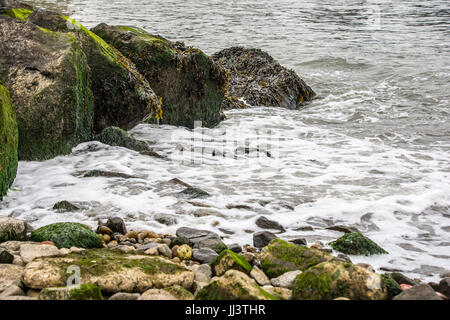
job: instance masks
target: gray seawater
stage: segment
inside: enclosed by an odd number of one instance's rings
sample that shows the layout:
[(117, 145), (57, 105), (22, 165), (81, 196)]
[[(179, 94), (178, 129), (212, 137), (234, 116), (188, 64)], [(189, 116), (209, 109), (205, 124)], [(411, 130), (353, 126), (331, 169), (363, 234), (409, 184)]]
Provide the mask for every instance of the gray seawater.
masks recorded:
[[(154, 160), (125, 149), (94, 143), (81, 144), (71, 155), (43, 162), (20, 162), (14, 189), (0, 206), (0, 214), (28, 219), (35, 228), (51, 222), (79, 220), (95, 225), (97, 219), (113, 214), (123, 216), (132, 227), (144, 227), (174, 232), (179, 225), (212, 229), (224, 236), (226, 243), (252, 243), (251, 232), (261, 230), (253, 223), (257, 216), (265, 215), (282, 223), (287, 229), (284, 238), (305, 237), (310, 241), (335, 239), (342, 234), (324, 228), (334, 224), (353, 225), (389, 251), (389, 255), (370, 257), (351, 257), (354, 262), (367, 262), (378, 268), (398, 269), (412, 276), (435, 281), (450, 267), (450, 6), (448, 1), (334, 1), (252, 0), (230, 1), (192, 0), (123, 1), (111, 0), (32, 1), (45, 7), (53, 6), (63, 10), (86, 26), (93, 27), (101, 22), (142, 27), (150, 32), (200, 48), (209, 54), (230, 46), (256, 47), (267, 51), (285, 66), (295, 70), (318, 94), (318, 98), (303, 109), (295, 111), (271, 108), (257, 108), (227, 112), (228, 119), (216, 128), (204, 130), (210, 150), (223, 148), (219, 141), (226, 130), (238, 141), (254, 138), (263, 129), (270, 129), (278, 144), (277, 159), (260, 159), (256, 163), (247, 157), (235, 160), (223, 159), (204, 154), (201, 162), (189, 163), (187, 154), (179, 151), (192, 149), (192, 131), (170, 126), (139, 125), (131, 131), (138, 138), (151, 142), (157, 151), (167, 156), (170, 160)], [(175, 177), (207, 190), (213, 197), (197, 201), (210, 207), (198, 207), (174, 196), (178, 189), (166, 182)], [(94, 178), (88, 181), (72, 176), (79, 168), (112, 170), (137, 175), (137, 180)], [(68, 215), (51, 211), (53, 203), (64, 199), (74, 201), (84, 208), (81, 212)], [(154, 220), (163, 216), (176, 223), (166, 227)], [(303, 226), (312, 226), (314, 231), (297, 231)], [(261, 141), (270, 144), (269, 137), (260, 134)]]

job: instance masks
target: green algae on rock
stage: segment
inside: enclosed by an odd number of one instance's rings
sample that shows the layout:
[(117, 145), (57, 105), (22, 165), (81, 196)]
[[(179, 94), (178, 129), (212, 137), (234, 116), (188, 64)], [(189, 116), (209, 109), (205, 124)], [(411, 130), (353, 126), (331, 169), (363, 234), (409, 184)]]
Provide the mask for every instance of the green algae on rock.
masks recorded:
[(306, 103), (312, 101), (315, 95), (314, 91), (293, 71), (289, 70), (282, 66), (267, 53), (259, 49), (248, 49), (240, 47), (231, 47), (218, 52), (212, 56), (213, 60), (228, 72), (231, 78), (227, 95), (230, 97), (224, 101), (224, 108), (242, 108), (237, 99), (231, 97), (243, 98), (247, 104), (254, 106), (283, 107), (291, 109), (297, 109), (302, 107)]
[(363, 235), (359, 232), (354, 232), (350, 233), (347, 233), (335, 241), (328, 243), (333, 249), (341, 252), (347, 254), (359, 255), (363, 255), (368, 256), (378, 254), (387, 254), (388, 252), (386, 251), (371, 240)]
[(121, 252), (120, 250), (98, 249), (89, 249), (76, 253), (72, 253), (62, 257), (52, 257), (38, 258), (27, 264), (24, 271), (23, 281), (29, 288), (40, 289), (47, 287), (65, 286), (67, 280), (72, 274), (68, 268), (73, 265), (79, 266), (82, 284), (92, 283), (98, 285), (102, 292), (114, 293), (121, 292), (143, 292), (152, 288), (165, 288), (179, 285), (185, 289), (190, 289), (194, 280), (194, 273), (181, 264), (175, 263), (168, 259), (157, 256), (152, 256)]
[(215, 274), (215, 275), (220, 276), (224, 274), (227, 271), (231, 269), (237, 270), (245, 273), (250, 274), (252, 267), (244, 258), (244, 257), (228, 249), (221, 252), (215, 259), (211, 264), (211, 267)]
[(244, 273), (236, 270), (228, 270), (224, 275), (211, 282), (197, 292), (195, 299), (198, 300), (278, 300), (277, 298), (262, 288), (252, 279)]
[(345, 263), (337, 261), (331, 261), (318, 264), (306, 270), (295, 278), (293, 288), (292, 299), (297, 300), (331, 300), (340, 297), (344, 297), (353, 300), (384, 300), (388, 297), (387, 288), (379, 275), (361, 267), (349, 263)]
[(300, 270), (302, 271), (310, 267), (325, 261), (329, 261), (334, 259), (332, 256), (319, 250), (289, 243), (280, 239), (274, 239), (265, 247), (261, 250), (260, 258), (263, 270), (269, 278), (274, 278), (279, 276), (286, 272)]
[(91, 130), (93, 118), (93, 101), (86, 57), (78, 41), (71, 35), (56, 33), (29, 23), (8, 17), (0, 16), (0, 29), (4, 32), (0, 34), (2, 64), (0, 64), (0, 79), (9, 90), (16, 114), (19, 133), (18, 156), (20, 160), (45, 160), (58, 155), (70, 153), (73, 147), (80, 143), (91, 139)]
[(386, 274), (380, 276), (383, 282), (387, 289), (388, 295), (387, 299), (390, 300), (394, 297), (402, 292), (402, 290), (399, 284), (390, 276)]
[(147, 80), (140, 74), (135, 65), (115, 48), (111, 46), (98, 36), (73, 19), (56, 12), (36, 10), (29, 16), (28, 21), (52, 31), (66, 33), (78, 39), (85, 54), (91, 71), (90, 76), (92, 80), (92, 89), (95, 104), (94, 121), (94, 132), (98, 133), (110, 126), (116, 126), (126, 130), (130, 129), (144, 119), (158, 120), (162, 117), (161, 100), (156, 96)]
[(15, 112), (7, 89), (0, 84), (0, 142), (1, 140), (0, 149), (0, 202), (7, 191), (12, 184), (16, 176), (18, 161), (18, 132)]
[(94, 136), (94, 140), (113, 146), (119, 146), (123, 147), (140, 152), (143, 151), (148, 151), (149, 147), (145, 141), (140, 141), (136, 139), (129, 134), (124, 130), (118, 127), (109, 127), (102, 130), (100, 134)]
[(129, 59), (135, 63), (138, 69), (150, 83), (156, 94), (162, 97), (163, 123), (194, 128), (194, 121), (201, 120), (204, 127), (212, 127), (218, 124), (224, 117), (221, 106), (228, 83), (228, 79), (225, 71), (213, 62), (211, 58), (198, 49), (191, 47), (187, 47), (182, 43), (178, 42), (174, 43), (162, 37), (151, 34), (142, 29), (124, 26), (110, 26), (102, 23), (91, 30), (116, 48)]
[(0, 15), (9, 16), (9, 17), (25, 21), (32, 12), (33, 12), (34, 8), (30, 5), (26, 3), (21, 2), (14, 0), (0, 0)]
[(39, 296), (38, 295), (39, 300), (103, 300), (100, 288), (95, 284), (89, 283), (87, 284), (83, 284), (76, 288), (65, 287), (51, 288), (46, 288), (40, 291)]
[(66, 222), (62, 223), (56, 223), (45, 226), (35, 230), (31, 234), (31, 240), (36, 242), (51, 241), (59, 248), (69, 248), (73, 247), (88, 248), (100, 248), (103, 246), (103, 242), (100, 236), (83, 224), (70, 222)]

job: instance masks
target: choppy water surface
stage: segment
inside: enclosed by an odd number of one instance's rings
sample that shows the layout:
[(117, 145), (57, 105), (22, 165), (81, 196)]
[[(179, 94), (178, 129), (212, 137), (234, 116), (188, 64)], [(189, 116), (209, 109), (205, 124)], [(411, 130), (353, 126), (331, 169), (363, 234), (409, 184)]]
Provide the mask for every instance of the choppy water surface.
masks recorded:
[[(225, 242), (252, 243), (252, 232), (261, 230), (253, 223), (258, 216), (265, 215), (283, 224), (288, 229), (283, 238), (305, 237), (310, 241), (320, 240), (326, 242), (342, 234), (324, 228), (335, 224), (355, 226), (386, 249), (391, 254), (369, 258), (351, 257), (356, 262), (365, 261), (376, 267), (402, 270), (412, 276), (433, 280), (450, 267), (450, 127), (449, 123), (450, 77), (450, 9), (447, 1), (397, 1), (319, 1), (271, 1), (261, 0), (227, 1), (194, 0), (186, 1), (95, 1), (75, 0), (52, 3), (90, 28), (101, 22), (139, 26), (172, 40), (181, 40), (201, 48), (209, 54), (233, 45), (263, 48), (286, 66), (295, 70), (318, 94), (318, 99), (300, 111), (266, 108), (259, 108), (227, 112), (228, 119), (215, 129), (204, 129), (203, 158), (200, 150), (194, 147), (193, 133), (189, 129), (164, 126), (139, 125), (131, 131), (137, 138), (148, 141), (165, 159), (156, 159), (122, 148), (93, 143), (82, 144), (70, 155), (43, 162), (20, 162), (14, 188), (0, 205), (0, 213), (29, 220), (34, 227), (57, 221), (86, 221), (94, 226), (97, 219), (115, 215), (123, 216), (131, 226), (173, 232), (181, 225), (214, 230), (225, 237)], [(175, 177), (207, 191), (212, 197), (190, 201), (177, 194), (183, 187), (167, 182)], [(80, 178), (76, 171), (98, 169), (129, 174), (134, 178)], [(83, 208), (75, 213), (56, 213), (50, 208), (59, 200), (70, 200)], [(235, 159), (222, 155), (245, 149), (245, 139), (260, 150), (255, 154), (240, 153)], [(303, 226), (312, 226), (314, 231), (298, 231)], [(175, 223), (166, 226), (156, 221)]]

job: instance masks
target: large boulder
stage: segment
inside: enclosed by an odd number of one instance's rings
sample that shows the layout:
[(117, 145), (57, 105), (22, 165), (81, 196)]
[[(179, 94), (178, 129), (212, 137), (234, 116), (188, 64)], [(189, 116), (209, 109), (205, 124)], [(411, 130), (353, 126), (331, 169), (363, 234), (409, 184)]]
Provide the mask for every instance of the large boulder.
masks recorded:
[(329, 243), (332, 248), (345, 254), (362, 255), (368, 256), (378, 254), (387, 254), (388, 252), (386, 251), (371, 240), (363, 235), (359, 232), (346, 233), (346, 234), (335, 241)]
[(393, 300), (443, 300), (433, 289), (430, 285), (426, 284), (419, 284), (402, 292), (393, 298)]
[(35, 230), (31, 234), (31, 240), (36, 242), (51, 241), (59, 248), (69, 248), (73, 247), (86, 248), (101, 248), (103, 245), (103, 241), (101, 237), (86, 226), (79, 223), (66, 222), (62, 223), (56, 223), (45, 226)]
[(18, 163), (18, 132), (15, 112), (11, 102), (8, 90), (3, 86), (2, 86), (0, 81), (0, 142), (1, 140), (0, 149), (0, 202), (7, 192), (14, 180), (16, 175)]
[(82, 50), (80, 42), (71, 35), (53, 32), (22, 20), (0, 15), (0, 80), (10, 92), (12, 102), (16, 113), (19, 133), (18, 157), (22, 160), (43, 160), (62, 154), (69, 154), (73, 147), (81, 142), (90, 140), (93, 115), (93, 101), (88, 72), (89, 72), (86, 56)]
[(319, 250), (289, 243), (280, 239), (273, 239), (268, 246), (263, 248), (260, 255), (261, 264), (266, 275), (270, 278), (275, 278), (289, 271), (305, 270), (312, 266), (313, 266), (322, 262), (333, 260), (332, 256)]
[(228, 94), (231, 98), (225, 100), (226, 106), (236, 107), (240, 107), (237, 98), (243, 98), (247, 104), (254, 106), (264, 106), (283, 107), (291, 109), (297, 109), (303, 106), (307, 102), (311, 101), (315, 95), (314, 91), (293, 71), (283, 67), (267, 53), (259, 49), (248, 49), (240, 47), (233, 47), (222, 50), (211, 57), (221, 66), (229, 72), (231, 79), (228, 90)]
[(71, 274), (67, 269), (74, 265), (80, 267), (81, 284), (95, 283), (103, 292), (114, 293), (121, 292), (140, 293), (152, 288), (164, 288), (179, 285), (186, 289), (190, 288), (194, 280), (194, 273), (182, 265), (161, 257), (124, 253), (118, 250), (98, 249), (91, 249), (76, 253), (72, 253), (63, 257), (53, 257), (39, 258), (27, 264), (24, 270), (23, 281), (29, 287), (35, 289), (64, 286)]
[(95, 110), (94, 115), (94, 133), (100, 133), (105, 127), (116, 126), (126, 130), (130, 129), (145, 118), (152, 119), (161, 119), (161, 101), (155, 94), (147, 81), (137, 69), (135, 65), (115, 48), (109, 45), (101, 38), (74, 20), (59, 13), (41, 10), (36, 10), (29, 16), (28, 21), (54, 32), (63, 32), (79, 41), (85, 54), (91, 71), (90, 75), (92, 80), (92, 91), (94, 95)]
[(219, 123), (223, 118), (221, 107), (227, 84), (227, 76), (223, 69), (217, 66), (210, 58), (197, 48), (187, 47), (182, 43), (178, 42), (174, 43), (162, 37), (151, 34), (142, 29), (125, 26), (110, 26), (103, 23), (92, 29), (92, 31), (116, 48), (132, 61), (149, 82), (158, 96), (162, 97), (163, 118), (162, 123), (185, 126), (193, 129), (195, 120), (202, 120), (203, 126), (212, 127)]
[(229, 270), (222, 276), (211, 282), (206, 286), (199, 290), (195, 298), (197, 300), (277, 300), (277, 298), (263, 289), (252, 279), (244, 273), (236, 270)]
[(4, 216), (0, 216), (0, 242), (12, 241), (17, 240), (25, 240), (27, 235), (28, 226), (26, 221), (21, 220), (13, 218), (6, 217)]
[(336, 298), (343, 297), (353, 300), (385, 300), (388, 296), (388, 291), (384, 283), (379, 275), (359, 266), (338, 261), (330, 261), (318, 264), (306, 270), (296, 277), (293, 286), (293, 299), (298, 300), (331, 300)]

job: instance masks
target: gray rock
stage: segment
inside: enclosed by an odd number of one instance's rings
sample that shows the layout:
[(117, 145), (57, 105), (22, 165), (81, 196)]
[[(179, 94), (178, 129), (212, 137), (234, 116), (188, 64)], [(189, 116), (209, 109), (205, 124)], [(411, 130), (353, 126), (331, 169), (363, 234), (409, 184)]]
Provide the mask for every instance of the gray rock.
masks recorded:
[(158, 223), (163, 224), (168, 226), (173, 225), (178, 223), (178, 219), (172, 216), (173, 215), (163, 214), (155, 214), (154, 217), (155, 221), (160, 222)]
[(140, 294), (138, 293), (130, 293), (120, 292), (111, 296), (108, 300), (137, 300), (140, 296)]
[(418, 283), (402, 274), (397, 272), (392, 272), (394, 273), (390, 273), (389, 276), (396, 281), (399, 285), (403, 284), (407, 284), (413, 286), (419, 285), (418, 284)]
[(14, 260), (14, 256), (9, 252), (6, 249), (0, 248), (0, 263), (5, 264), (9, 264), (13, 262)]
[(0, 242), (15, 240), (25, 240), (27, 235), (27, 230), (28, 226), (26, 221), (21, 220), (7, 217), (3, 216), (0, 216)]
[(192, 247), (193, 247), (194, 243), (188, 239), (189, 238), (182, 236), (180, 236), (173, 239), (171, 245), (174, 246), (176, 245), (180, 246), (184, 244), (186, 244)]
[(271, 281), (269, 279), (261, 269), (256, 266), (253, 266), (252, 271), (251, 269), (250, 276), (261, 286), (271, 285)]
[(216, 251), (216, 252), (220, 252), (225, 246), (221, 239), (219, 235), (213, 232), (207, 230), (203, 230), (195, 229), (187, 227), (181, 227), (176, 232), (177, 237), (183, 237), (189, 239), (194, 248), (210, 248)]
[(339, 253), (337, 256), (337, 258), (346, 262), (352, 263), (351, 259), (346, 255), (342, 253)]
[(80, 208), (68, 201), (65, 200), (55, 203), (52, 209), (56, 211), (61, 213), (64, 212), (71, 212), (80, 210)]
[(6, 297), (15, 296), (24, 296), (25, 294), (22, 289), (22, 288), (16, 285), (12, 285), (8, 287), (0, 293), (0, 300)]
[(266, 231), (261, 231), (263, 232), (257, 232), (253, 234), (253, 243), (256, 248), (261, 248), (267, 246), (271, 240), (275, 239), (278, 237), (276, 235), (270, 232)]
[(24, 263), (26, 264), (30, 262), (36, 258), (42, 257), (57, 256), (61, 254), (57, 247), (52, 245), (44, 244), (22, 244), (20, 247), (20, 255)]
[(155, 242), (150, 242), (152, 243), (149, 243), (137, 246), (137, 250), (135, 250), (139, 253), (142, 253), (148, 250), (153, 248), (158, 247), (159, 244)]
[(193, 252), (193, 260), (197, 261), (203, 264), (210, 264), (218, 255), (215, 251), (209, 248), (203, 248), (199, 249), (194, 249)]
[(413, 287), (404, 291), (398, 295), (393, 298), (393, 300), (442, 300), (442, 298), (434, 291), (432, 287), (427, 284), (421, 284)]
[(203, 264), (199, 265), (194, 265), (192, 268), (193, 271), (195, 276), (195, 281), (202, 283), (209, 283), (209, 280), (210, 282), (212, 276), (212, 272), (211, 268), (209, 264)]
[(123, 234), (123, 235), (127, 233), (127, 231), (125, 223), (122, 218), (118, 217), (112, 217), (114, 218), (109, 218), (106, 223), (105, 226), (109, 227), (113, 232), (117, 232)]
[(296, 271), (291, 271), (287, 272), (276, 278), (272, 278), (270, 281), (273, 286), (276, 287), (280, 287), (290, 289), (294, 288), (293, 287), (293, 283), (295, 279), (298, 275), (302, 273), (302, 271), (298, 270)]
[(273, 229), (278, 230), (282, 232), (284, 232), (286, 231), (284, 227), (276, 221), (270, 220), (264, 216), (260, 216), (255, 222), (257, 226), (263, 229)]
[(307, 240), (304, 238), (296, 238), (296, 239), (289, 241), (291, 242), (298, 245), (307, 246)]
[(23, 288), (23, 285), (21, 281), (19, 280), (4, 280), (0, 281), (0, 294), (8, 288), (12, 286), (16, 286), (22, 288)]
[(172, 258), (172, 252), (168, 245), (164, 244), (158, 244), (158, 250), (159, 254), (169, 258)]
[(357, 228), (349, 226), (338, 225), (334, 225), (334, 226), (327, 227), (326, 229), (345, 233), (359, 232), (359, 230)]
[(238, 243), (235, 243), (228, 245), (228, 249), (236, 253), (240, 253), (242, 252), (242, 248), (241, 245), (237, 244)]
[(450, 298), (450, 277), (449, 277), (441, 280), (439, 284), (438, 291), (445, 295), (446, 296)]

